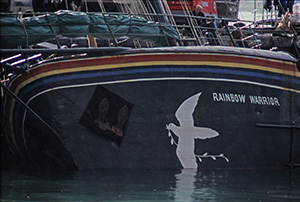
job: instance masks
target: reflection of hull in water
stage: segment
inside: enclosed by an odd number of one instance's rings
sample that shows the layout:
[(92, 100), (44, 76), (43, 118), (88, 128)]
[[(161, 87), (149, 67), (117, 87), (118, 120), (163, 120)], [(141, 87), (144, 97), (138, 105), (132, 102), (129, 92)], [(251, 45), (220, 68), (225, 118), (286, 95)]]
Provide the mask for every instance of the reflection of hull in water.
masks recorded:
[[(57, 137), (30, 114), (25, 112), (22, 106), (9, 96), (5, 96), (5, 129), (10, 145), (15, 153), (34, 165), (53, 167), (67, 167), (67, 169), (104, 168), (186, 168), (196, 162), (197, 168), (274, 168), (283, 167), (289, 160), (290, 137), (291, 129), (276, 127), (260, 127), (255, 124), (291, 125), (293, 121), (298, 124), (300, 120), (299, 108), (300, 96), (299, 72), (293, 58), (284, 53), (274, 53), (271, 58), (264, 51), (219, 47), (186, 48), (144, 49), (127, 51), (127, 54), (95, 58), (90, 58), (51, 62), (40, 65), (13, 80), (10, 85), (11, 89), (36, 112), (58, 133)], [(297, 144), (299, 137), (295, 135), (294, 140), (293, 154), (299, 154), (300, 148)], [(192, 130), (215, 131), (218, 135), (211, 136), (206, 132), (193, 134)], [(179, 127), (166, 130), (166, 125), (170, 126), (170, 122)], [(294, 155), (291, 161), (300, 162), (299, 155)]]
[[(299, 189), (294, 188), (300, 183), (300, 169), (288, 170), (208, 170), (183, 169), (181, 170), (174, 169), (162, 170), (101, 169), (100, 170), (75, 172), (32, 172), (28, 173), (4, 172), (2, 174), (1, 183), (11, 185), (0, 187), (3, 192), (1, 196), (3, 200), (12, 198), (21, 200), (25, 195), (19, 190), (22, 189), (30, 196), (35, 196), (42, 200), (51, 193), (51, 201), (59, 201), (63, 198), (68, 198), (69, 200), (84, 201), (154, 201), (172, 201), (176, 202), (189, 201), (244, 201), (249, 200), (254, 201), (258, 201), (262, 199), (271, 199), (268, 201), (280, 200), (286, 198), (296, 202), (299, 197)], [(32, 189), (32, 182), (36, 185), (40, 189)], [(51, 183), (45, 183), (45, 179), (51, 179)]]

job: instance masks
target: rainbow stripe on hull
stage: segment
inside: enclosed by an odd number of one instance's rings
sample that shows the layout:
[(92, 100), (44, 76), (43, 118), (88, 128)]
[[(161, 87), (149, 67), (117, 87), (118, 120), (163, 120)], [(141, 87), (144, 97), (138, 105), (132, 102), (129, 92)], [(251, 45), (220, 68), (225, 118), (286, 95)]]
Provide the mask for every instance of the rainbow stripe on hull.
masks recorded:
[[(283, 166), (288, 160), (290, 132), (286, 129), (257, 127), (261, 123), (283, 125), (300, 122), (300, 113), (298, 109), (300, 104), (300, 74), (294, 59), (286, 54), (278, 53), (267, 55), (263, 52), (247, 50), (244, 54), (243, 49), (219, 48), (192, 48), (161, 48), (126, 51), (122, 54), (100, 57), (75, 59), (45, 63), (35, 67), (10, 82), (10, 89), (34, 110), (59, 133), (54, 139), (63, 143), (58, 147), (52, 145), (41, 149), (36, 145), (47, 145), (53, 135), (42, 126), (34, 125), (37, 121), (17, 102), (7, 94), (5, 98), (4, 109), (5, 131), (11, 147), (16, 154), (32, 164), (41, 164), (41, 156), (47, 161), (46, 166), (65, 166), (73, 163), (78, 169), (115, 167), (136, 168), (186, 168), (190, 167), (205, 168), (275, 168)], [(193, 152), (187, 153), (187, 145), (189, 132), (180, 135), (178, 131), (165, 128), (171, 122), (180, 128), (183, 122), (177, 112), (182, 104), (198, 94), (197, 103), (192, 107), (193, 124), (186, 124), (195, 129), (206, 128), (216, 131), (218, 135), (214, 137), (205, 136), (194, 137)], [(299, 154), (299, 147), (294, 145), (294, 153)], [(295, 155), (293, 161), (300, 161), (299, 156)], [(62, 155), (55, 151), (62, 149)], [(283, 144), (281, 148), (273, 146)], [(191, 159), (186, 162), (182, 159)]]

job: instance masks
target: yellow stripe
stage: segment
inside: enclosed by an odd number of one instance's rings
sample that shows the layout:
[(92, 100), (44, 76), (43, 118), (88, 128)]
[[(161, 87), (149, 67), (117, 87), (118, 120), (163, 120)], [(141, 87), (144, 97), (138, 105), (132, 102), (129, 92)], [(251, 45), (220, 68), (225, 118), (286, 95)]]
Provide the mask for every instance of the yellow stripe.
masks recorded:
[(252, 69), (265, 71), (282, 74), (293, 76), (300, 77), (300, 73), (292, 71), (272, 68), (270, 67), (255, 65), (240, 63), (226, 62), (204, 61), (149, 61), (145, 62), (134, 62), (130, 63), (110, 64), (102, 65), (90, 66), (71, 68), (66, 68), (59, 70), (48, 71), (37, 75), (28, 79), (22, 83), (16, 88), (15, 93), (18, 94), (19, 90), (28, 84), (34, 81), (43, 77), (58, 74), (68, 73), (72, 72), (87, 71), (99, 70), (110, 69), (130, 67), (148, 66), (161, 65), (159, 66), (168, 65), (177, 65), (175, 66), (184, 65), (188, 65), (192, 66), (201, 65), (215, 66), (226, 67), (231, 67), (248, 69)]
[[(300, 73), (291, 71), (273, 68), (264, 66), (247, 64), (242, 63), (230, 62), (203, 61), (149, 61), (145, 62), (138, 62), (126, 63), (112, 64), (98, 65), (81, 67), (71, 68), (66, 68), (59, 70), (48, 71), (37, 75), (28, 79), (20, 84), (15, 91), (16, 95), (23, 87), (32, 82), (43, 77), (50, 76), (57, 74), (69, 73), (73, 72), (86, 71), (101, 70), (108, 69), (123, 68), (128, 67), (151, 66), (175, 65), (178, 66), (182, 65), (183, 66), (187, 65), (191, 66), (204, 65), (212, 66), (229, 67), (249, 69), (259, 70), (288, 75), (300, 77)], [(11, 109), (13, 109), (15, 102), (13, 99), (12, 102)]]

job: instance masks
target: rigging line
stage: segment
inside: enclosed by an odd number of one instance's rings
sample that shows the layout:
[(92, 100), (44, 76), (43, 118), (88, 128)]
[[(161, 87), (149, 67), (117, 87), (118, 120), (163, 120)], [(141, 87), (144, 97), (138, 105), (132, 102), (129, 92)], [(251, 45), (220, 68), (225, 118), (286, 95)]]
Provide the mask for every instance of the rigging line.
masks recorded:
[(141, 47), (140, 43), (136, 40), (133, 40), (134, 46), (136, 48), (140, 48)]
[[(135, 14), (140, 12), (137, 11), (139, 11), (138, 7), (139, 8), (143, 11), (144, 11), (142, 2), (139, 0), (137, 1), (133, 1), (131, 5), (132, 9), (131, 7), (132, 11), (131, 14)], [(137, 40), (133, 40), (134, 47), (136, 48), (140, 48), (141, 46), (140, 42)], [(147, 19), (146, 17), (148, 16), (142, 16), (145, 17)]]
[(137, 1), (138, 3), (134, 5), (135, 9), (134, 11), (136, 15), (138, 12), (139, 14), (138, 10), (139, 12), (138, 6), (139, 6), (142, 12), (142, 13), (146, 14), (142, 16), (148, 20), (152, 20), (151, 16), (149, 15), (148, 11), (144, 2), (141, 1), (143, 0), (139, 0)]
[(138, 12), (138, 10), (142, 9), (142, 6), (139, 4), (141, 4), (139, 0), (137, 1), (133, 1), (135, 2), (131, 4), (131, 14), (139, 13)]
[(132, 9), (130, 7), (128, 3), (127, 4), (125, 0), (122, 0), (125, 2), (123, 3), (118, 2), (118, 4), (117, 4), (120, 9), (122, 12), (123, 13), (127, 13), (125, 14), (132, 13)]
[[(199, 45), (202, 45), (201, 40), (203, 35), (202, 34), (202, 30), (200, 28), (194, 15), (192, 15), (191, 10), (191, 8), (188, 3), (187, 0), (180, 0), (180, 2), (183, 8), (184, 14), (185, 15), (190, 28), (191, 28), (192, 34), (195, 39), (196, 39), (196, 43)], [(200, 38), (198, 33), (200, 33), (201, 37)], [(183, 3), (184, 2), (186, 3)]]
[(149, 15), (151, 13), (155, 14), (150, 16), (152, 16), (151, 20), (155, 21), (154, 18), (155, 15), (158, 16), (151, 2), (148, 3), (149, 7), (150, 11), (149, 9)]
[[(154, 20), (154, 16), (149, 9), (153, 9), (151, 2), (148, 1), (150, 0), (147, 0), (149, 7), (146, 6), (145, 1), (139, 0), (139, 1), (142, 6), (144, 13), (148, 14), (147, 15), (147, 19), (152, 21), (156, 21)], [(140, 48), (141, 46), (141, 45), (140, 41), (136, 41), (136, 43), (137, 43)], [(147, 41), (146, 43), (147, 47), (151, 47), (151, 46)], [(155, 11), (154, 12), (155, 14)]]
[(102, 0), (97, 0), (99, 6), (101, 11), (102, 12), (106, 13), (106, 11)]
[(57, 132), (44, 120), (33, 110), (25, 103), (13, 92), (6, 86), (1, 82), (0, 83), (1, 87), (5, 90), (14, 98), (27, 110), (37, 118), (42, 123), (49, 129), (50, 129), (51, 132), (57, 136), (59, 136)]
[(87, 14), (89, 12), (88, 7), (87, 0), (84, 0), (84, 2)]
[(180, 39), (182, 39), (182, 35), (181, 35), (177, 25), (176, 24), (174, 17), (171, 12), (170, 8), (166, 0), (162, 0), (163, 2), (163, 4), (168, 15), (167, 16), (169, 21), (169, 23), (170, 21), (173, 26), (174, 27), (175, 27), (177, 33)]
[(23, 22), (23, 18), (22, 16), (19, 20), (23, 27), (25, 35), (26, 43), (26, 48), (29, 48), (29, 38), (26, 26)]
[[(127, 2), (123, 0), (119, 0), (114, 2), (117, 8), (117, 9), (120, 13), (127, 14), (129, 13), (125, 11), (128, 10), (126, 11), (130, 10), (127, 8), (126, 10), (126, 7), (128, 7), (126, 3)], [(122, 3), (123, 2), (125, 3)]]
[(49, 24), (50, 29), (56, 41), (58, 47), (61, 48), (61, 45), (58, 38), (57, 34), (55, 34), (53, 27), (47, 13), (45, 15), (46, 19)]
[[(151, 16), (144, 2), (141, 1), (143, 0), (138, 0), (137, 2), (139, 3), (135, 4), (134, 5), (135, 9), (135, 13), (140, 13), (138, 7), (139, 5), (140, 7), (140, 9), (147, 15), (141, 16), (147, 19), (148, 20), (153, 20), (152, 15)], [(139, 40), (134, 40), (133, 43), (134, 41), (134, 46), (137, 48), (141, 48), (142, 46)], [(152, 44), (147, 42), (146, 43), (147, 47), (152, 47)]]
[[(191, 11), (192, 11), (192, 9), (188, 3), (187, 0), (183, 0), (183, 2), (187, 2), (183, 4), (184, 8), (184, 14), (188, 16), (190, 20), (192, 28), (195, 30), (195, 36), (193, 36), (199, 38), (199, 34), (198, 33), (202, 34), (202, 31), (198, 24), (197, 20), (194, 15), (193, 15)], [(202, 38), (202, 35), (201, 36)]]
[(65, 2), (66, 9), (69, 10), (68, 4), (67, 0), (63, 1)]

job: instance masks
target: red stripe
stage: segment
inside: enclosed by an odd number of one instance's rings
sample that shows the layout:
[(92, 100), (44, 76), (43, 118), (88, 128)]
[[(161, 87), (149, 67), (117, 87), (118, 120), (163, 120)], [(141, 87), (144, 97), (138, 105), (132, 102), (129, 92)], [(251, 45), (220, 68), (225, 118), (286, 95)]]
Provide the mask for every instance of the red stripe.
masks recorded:
[(284, 64), (281, 62), (276, 61), (262, 58), (258, 58), (239, 56), (228, 55), (206, 54), (183, 54), (179, 53), (177, 54), (161, 54), (157, 55), (153, 54), (137, 55), (127, 55), (107, 57), (101, 58), (97, 58), (78, 60), (75, 61), (71, 60), (47, 64), (47, 66), (39, 70), (34, 69), (30, 72), (36, 71), (37, 74), (45, 71), (45, 68), (53, 70), (64, 68), (89, 66), (100, 65), (113, 64), (122, 63), (122, 64), (134, 62), (160, 61), (208, 61), (214, 61), (218, 60), (220, 62), (227, 62), (248, 64), (264, 66), (292, 71), (297, 71), (297, 67), (293, 64)]
[(27, 74), (23, 74), (22, 76), (17, 79), (19, 81), (12, 83), (11, 89), (14, 90), (19, 83), (21, 83), (29, 78), (44, 72), (61, 69), (68, 68), (72, 68), (88, 66), (104, 65), (117, 64), (123, 64), (135, 62), (160, 61), (214, 61), (223, 62), (240, 63), (253, 65), (266, 66), (272, 68), (291, 71), (298, 72), (296, 65), (292, 63), (288, 64), (284, 64), (283, 62), (271, 60), (268, 59), (243, 56), (226, 55), (212, 54), (192, 54), (177, 53), (175, 54), (152, 54), (130, 55), (125, 55), (108, 57), (98, 58), (87, 58), (75, 60), (59, 61), (61, 62), (56, 61), (52, 63), (44, 64), (30, 70)]

